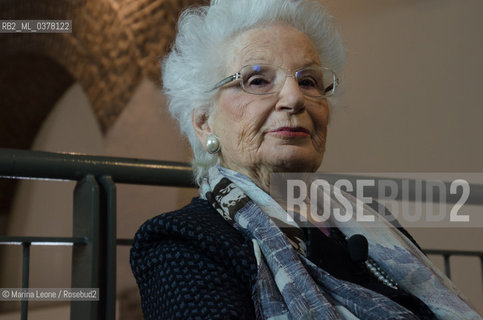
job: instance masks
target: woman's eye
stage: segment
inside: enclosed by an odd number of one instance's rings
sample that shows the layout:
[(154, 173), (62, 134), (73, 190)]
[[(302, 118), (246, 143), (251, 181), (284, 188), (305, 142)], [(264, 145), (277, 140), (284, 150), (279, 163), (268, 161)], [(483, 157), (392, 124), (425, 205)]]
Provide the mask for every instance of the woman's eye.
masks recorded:
[(312, 88), (317, 87), (317, 83), (314, 79), (310, 78), (299, 79), (299, 86), (307, 88)]
[(265, 86), (270, 84), (270, 81), (267, 79), (263, 77), (259, 76), (253, 76), (248, 79), (247, 84), (250, 86)]

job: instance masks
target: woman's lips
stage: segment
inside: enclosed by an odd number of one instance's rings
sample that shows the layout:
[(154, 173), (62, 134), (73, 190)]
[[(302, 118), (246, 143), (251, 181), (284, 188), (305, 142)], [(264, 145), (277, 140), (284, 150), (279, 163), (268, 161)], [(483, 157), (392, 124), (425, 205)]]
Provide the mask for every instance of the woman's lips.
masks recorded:
[(285, 136), (286, 137), (303, 137), (310, 136), (310, 132), (306, 128), (300, 127), (281, 127), (274, 130), (269, 131), (269, 133), (277, 135)]

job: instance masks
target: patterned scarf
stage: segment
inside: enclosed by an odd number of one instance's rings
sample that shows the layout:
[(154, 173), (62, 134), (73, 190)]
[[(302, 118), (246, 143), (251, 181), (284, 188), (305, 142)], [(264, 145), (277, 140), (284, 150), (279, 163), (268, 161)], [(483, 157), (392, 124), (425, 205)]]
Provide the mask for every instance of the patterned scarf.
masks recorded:
[[(373, 291), (352, 283), (335, 278), (305, 258), (303, 242), (295, 236), (290, 236), (290, 240), (280, 229), (274, 221), (288, 223), (290, 227), (299, 228), (295, 223), (291, 224), (286, 212), (279, 204), (244, 175), (222, 167), (212, 167), (200, 187), (200, 196), (208, 201), (224, 218), (253, 242), (253, 247), (258, 267), (257, 281), (253, 291), (253, 298), (258, 319), (322, 319), (326, 320), (345, 319), (378, 320), (395, 319), (418, 319), (413, 313), (386, 297)], [(363, 234), (369, 241), (369, 256), (378, 263), (404, 289), (421, 299), (435, 314), (440, 320), (483, 320), (478, 314), (471, 309), (449, 280), (436, 269), (427, 258), (410, 241), (388, 222), (381, 218), (377, 227), (369, 227), (363, 223), (351, 220), (342, 224), (335, 221), (331, 222), (346, 235)], [(335, 199), (331, 199), (332, 208), (338, 208), (344, 212), (346, 208)], [(378, 215), (370, 207), (364, 206), (364, 212)], [(345, 193), (346, 198), (355, 206), (355, 199)]]

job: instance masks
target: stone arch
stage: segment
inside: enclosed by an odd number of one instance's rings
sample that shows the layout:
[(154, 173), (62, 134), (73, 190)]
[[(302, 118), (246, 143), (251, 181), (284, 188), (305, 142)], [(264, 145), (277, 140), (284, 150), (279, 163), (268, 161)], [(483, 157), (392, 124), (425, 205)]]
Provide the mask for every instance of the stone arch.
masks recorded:
[(63, 0), (29, 1), (7, 0), (0, 4), (1, 19), (72, 19), (73, 33), (57, 34), (0, 34), (0, 61), (6, 61), (18, 55), (38, 55), (48, 57), (65, 68), (75, 81), (79, 82), (89, 98), (102, 131), (106, 132), (115, 121), (130, 97), (135, 87), (143, 77), (148, 76), (159, 84), (159, 59), (174, 36), (176, 20), (182, 8), (200, 1), (192, 0), (145, 0), (131, 1), (109, 0)]
[[(29, 19), (72, 20), (73, 29), (72, 33), (57, 34), (29, 33), (0, 34), (0, 147), (28, 149), (43, 121), (61, 95), (75, 82), (79, 82), (87, 95), (101, 129), (105, 133), (116, 120), (130, 98), (136, 86), (145, 76), (159, 84), (160, 75), (159, 60), (164, 54), (174, 35), (177, 18), (181, 10), (185, 7), (203, 2), (199, 0), (61, 0), (5, 0), (0, 3), (0, 19), (15, 20)], [(0, 217), (4, 217), (9, 211), (14, 188), (14, 181), (0, 179)]]

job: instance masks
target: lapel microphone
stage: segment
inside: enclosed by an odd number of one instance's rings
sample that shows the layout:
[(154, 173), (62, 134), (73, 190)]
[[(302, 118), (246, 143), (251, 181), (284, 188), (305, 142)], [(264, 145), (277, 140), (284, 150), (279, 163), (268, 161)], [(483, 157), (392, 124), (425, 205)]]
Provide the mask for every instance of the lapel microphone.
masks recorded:
[(347, 246), (348, 250), (351, 260), (357, 263), (363, 263), (367, 268), (371, 272), (375, 278), (387, 286), (392, 288), (396, 290), (398, 289), (398, 285), (377, 263), (368, 257), (368, 242), (366, 237), (360, 234), (355, 234), (347, 239)]
[(360, 234), (356, 234), (351, 236), (351, 237), (347, 239), (347, 246), (351, 260), (355, 262), (365, 262), (368, 258), (368, 242), (365, 236), (364, 236)]

